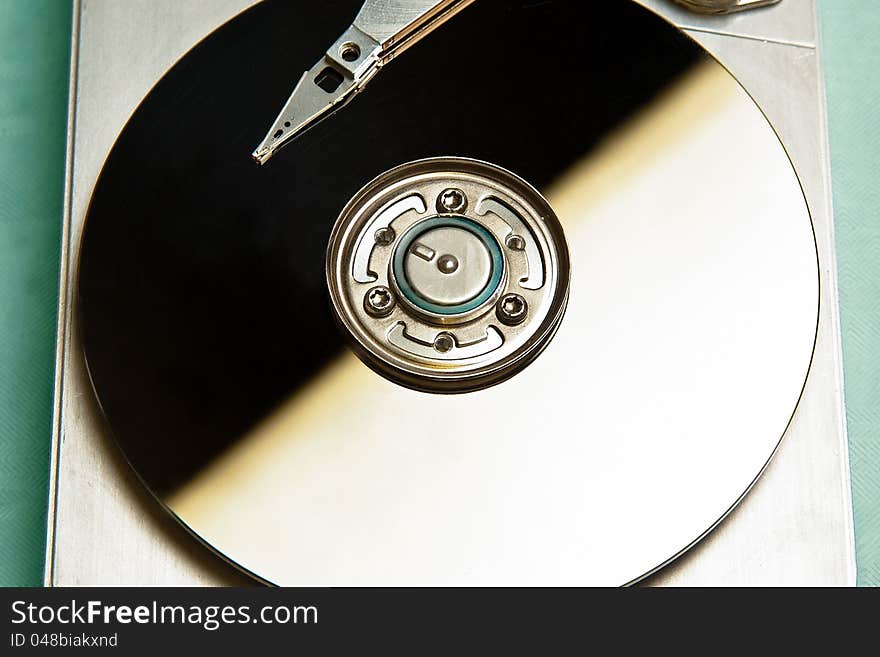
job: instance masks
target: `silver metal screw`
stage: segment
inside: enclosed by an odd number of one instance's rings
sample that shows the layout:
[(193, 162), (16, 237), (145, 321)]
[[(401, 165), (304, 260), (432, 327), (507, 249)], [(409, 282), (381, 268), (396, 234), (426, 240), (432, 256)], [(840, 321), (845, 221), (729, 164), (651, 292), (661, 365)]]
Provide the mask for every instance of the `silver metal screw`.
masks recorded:
[(364, 307), (367, 313), (374, 317), (384, 317), (390, 314), (396, 304), (396, 300), (393, 292), (384, 286), (376, 286), (368, 290), (364, 298)]
[(510, 249), (514, 251), (523, 251), (525, 248), (525, 240), (520, 235), (512, 234), (505, 239), (506, 246)]
[(390, 244), (396, 239), (396, 232), (390, 227), (382, 227), (375, 231), (374, 238), (375, 243), (381, 246), (385, 246)]
[(521, 295), (510, 293), (501, 297), (496, 305), (496, 314), (499, 320), (503, 323), (510, 326), (515, 326), (522, 323), (526, 319), (528, 312), (528, 306), (526, 301)]
[(436, 337), (433, 344), (435, 350), (441, 353), (446, 353), (453, 349), (455, 345), (454, 337), (449, 332), (441, 332)]
[(467, 206), (467, 198), (462, 190), (455, 188), (450, 188), (443, 191), (438, 198), (437, 204), (439, 212), (456, 213), (464, 211)]

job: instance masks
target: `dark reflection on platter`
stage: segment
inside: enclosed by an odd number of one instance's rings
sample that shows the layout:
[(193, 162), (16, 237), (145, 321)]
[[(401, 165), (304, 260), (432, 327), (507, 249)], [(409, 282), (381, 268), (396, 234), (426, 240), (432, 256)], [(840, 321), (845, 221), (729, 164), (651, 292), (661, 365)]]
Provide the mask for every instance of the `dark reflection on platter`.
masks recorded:
[(343, 205), (359, 187), (385, 169), (418, 158), (451, 154), (486, 160), (512, 170), (542, 190), (558, 179), (625, 121), (706, 57), (692, 41), (630, 2), (523, 2), (481, 0), (394, 62), (358, 99), (276, 156), (268, 166), (258, 169), (248, 157), (300, 74), (355, 16), (359, 1), (309, 3), (269, 0), (244, 13), (199, 44), (159, 82), (126, 126), (107, 161), (93, 195), (81, 249), (78, 304), (86, 359), (97, 396), (114, 434), (137, 471), (160, 497), (170, 494), (323, 369), (345, 346), (328, 309), (323, 269), (324, 251), (329, 231)]

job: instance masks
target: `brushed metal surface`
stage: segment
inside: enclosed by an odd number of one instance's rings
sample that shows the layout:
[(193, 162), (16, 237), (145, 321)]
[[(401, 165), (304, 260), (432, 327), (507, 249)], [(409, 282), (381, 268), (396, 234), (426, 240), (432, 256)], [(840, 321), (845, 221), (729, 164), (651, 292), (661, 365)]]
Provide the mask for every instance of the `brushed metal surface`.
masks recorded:
[[(814, 49), (817, 43), (817, 32), (815, 15), (815, 0), (784, 0), (776, 5), (723, 16), (699, 14), (690, 11), (667, 0), (637, 0), (661, 13), (677, 25), (693, 33), (713, 33), (734, 36), (744, 39), (775, 42), (791, 45), (799, 45)], [(738, 77), (742, 71), (736, 70)]]
[[(202, 36), (252, 2), (217, 0), (211, 3), (170, 0), (115, 3), (105, 0), (81, 1), (70, 170), (61, 302), (55, 450), (56, 476), (54, 482), (46, 580), (53, 584), (198, 584), (243, 582), (243, 577), (194, 541), (148, 497), (107, 437), (86, 379), (70, 309), (75, 256), (88, 198), (106, 154), (130, 113), (159, 76)], [(813, 2), (786, 1), (774, 8), (726, 18), (689, 16), (664, 1), (643, 2), (691, 27), (693, 35), (733, 70), (765, 110), (787, 145), (809, 199), (818, 241), (822, 275), (822, 321), (811, 374), (801, 405), (778, 453), (755, 488), (724, 523), (691, 552), (650, 580), (657, 584), (852, 584), (854, 572), (847, 454), (843, 421), (837, 303), (823, 95), (816, 46)]]
[[(474, 0), (366, 0), (353, 22), (357, 27), (383, 45), (403, 42), (407, 37), (408, 33), (432, 22), (439, 23), (462, 9)], [(431, 17), (445, 16), (444, 19), (438, 22)]]

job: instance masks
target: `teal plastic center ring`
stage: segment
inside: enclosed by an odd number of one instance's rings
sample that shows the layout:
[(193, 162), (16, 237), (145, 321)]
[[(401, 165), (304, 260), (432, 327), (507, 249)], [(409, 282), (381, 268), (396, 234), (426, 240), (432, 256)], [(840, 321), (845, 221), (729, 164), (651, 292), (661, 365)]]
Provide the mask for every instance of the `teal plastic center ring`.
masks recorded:
[[(462, 314), (479, 307), (491, 298), (502, 281), (504, 270), (504, 263), (501, 248), (493, 236), (480, 224), (464, 217), (455, 215), (453, 216), (439, 216), (424, 220), (411, 227), (402, 237), (395, 251), (392, 263), (393, 271), (398, 287), (407, 300), (420, 309), (435, 314), (447, 316)], [(408, 280), (405, 272), (404, 261), (410, 248), (416, 240), (429, 230), (443, 227), (453, 227), (466, 230), (481, 240), (490, 255), (491, 263), (491, 272), (487, 283), (480, 293), (465, 303), (454, 305), (440, 305), (425, 299), (415, 292)]]

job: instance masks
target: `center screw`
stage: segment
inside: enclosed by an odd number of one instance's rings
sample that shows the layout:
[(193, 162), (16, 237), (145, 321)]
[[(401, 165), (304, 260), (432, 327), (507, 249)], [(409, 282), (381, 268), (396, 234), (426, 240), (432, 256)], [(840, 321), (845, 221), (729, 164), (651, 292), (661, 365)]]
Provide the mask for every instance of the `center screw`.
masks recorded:
[(501, 322), (509, 326), (515, 326), (520, 324), (526, 319), (528, 312), (528, 306), (526, 301), (521, 295), (509, 293), (501, 297), (497, 303), (496, 308), (496, 315)]
[(439, 196), (437, 201), (438, 211), (442, 213), (459, 213), (464, 211), (467, 206), (467, 198), (461, 189), (454, 188), (450, 188), (443, 191)]
[(377, 318), (384, 317), (390, 314), (396, 304), (396, 300), (393, 292), (384, 286), (377, 286), (368, 290), (364, 298), (364, 307), (367, 313), (372, 316)]

